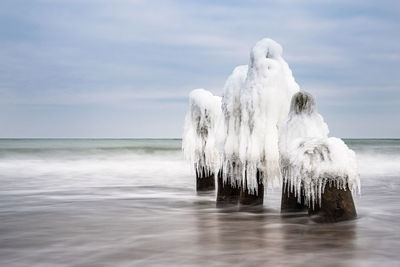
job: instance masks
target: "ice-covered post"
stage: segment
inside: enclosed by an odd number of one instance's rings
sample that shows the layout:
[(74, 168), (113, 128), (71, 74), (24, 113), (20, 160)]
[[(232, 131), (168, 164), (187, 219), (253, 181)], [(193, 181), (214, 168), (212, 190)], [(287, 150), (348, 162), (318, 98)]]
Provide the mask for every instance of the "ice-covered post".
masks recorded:
[(184, 135), (183, 134), (182, 147), (184, 152), (185, 158), (189, 160), (194, 167), (196, 174), (196, 191), (215, 190), (215, 173), (219, 166), (219, 157), (217, 148), (215, 143), (217, 126), (218, 122), (221, 118), (221, 98), (213, 95), (209, 92), (203, 89), (196, 89), (191, 92), (189, 98), (189, 110), (185, 118)]
[[(284, 181), (289, 190), (287, 196), (291, 198), (296, 197), (298, 203), (302, 204), (302, 200), (307, 205), (310, 215), (317, 215), (318, 221), (339, 221), (352, 219), (357, 216), (352, 196), (352, 191), (359, 190), (359, 176), (354, 152), (347, 147), (341, 139), (328, 137), (329, 130), (321, 115), (317, 113), (315, 102), (312, 96), (303, 92), (299, 92), (292, 98), (291, 110), (287, 120), (281, 130), (279, 144), (281, 156), (281, 165)], [(295, 206), (282, 206), (282, 209), (291, 209)], [(296, 205), (292, 201), (290, 205)]]
[(319, 140), (318, 143), (309, 142), (304, 145), (308, 147), (306, 154), (314, 153), (312, 157), (318, 156), (314, 163), (323, 162), (316, 173), (315, 177), (308, 180), (305, 198), (309, 203), (309, 215), (314, 215), (315, 220), (321, 222), (335, 222), (357, 218), (357, 214), (352, 195), (352, 191), (359, 190), (359, 182), (355, 154), (352, 150), (349, 149), (341, 139), (331, 137), (324, 140)]
[(241, 116), (239, 157), (242, 164), (242, 182), (243, 184), (241, 192), (240, 203), (246, 205), (257, 205), (263, 203), (264, 191), (264, 184), (270, 186), (277, 184), (281, 181), (281, 174), (279, 164), (278, 133), (279, 124), (287, 117), (291, 99), (293, 94), (299, 91), (299, 87), (293, 78), (292, 73), (288, 65), (282, 57), (282, 47), (274, 41), (266, 38), (256, 43), (251, 52), (248, 74), (242, 90), (240, 99), (241, 105)]
[(235, 68), (225, 83), (223, 91), (222, 102), (222, 111), (224, 120), (219, 125), (218, 137), (220, 149), (220, 152), (222, 159), (220, 171), (218, 175), (217, 206), (223, 206), (237, 204), (239, 200), (241, 183), (242, 167), (239, 157), (239, 139), (241, 119), (241, 113), (240, 92), (244, 84), (247, 74), (248, 68), (246, 64)]
[(281, 155), (281, 171), (283, 175), (281, 206), (281, 212), (294, 212), (307, 210), (307, 206), (304, 201), (304, 187), (300, 178), (295, 181), (291, 180), (291, 164), (288, 160), (292, 142), (296, 142), (300, 138), (317, 137), (322, 138), (327, 137), (329, 131), (328, 127), (321, 116), (316, 111), (316, 106), (314, 98), (309, 94), (305, 92), (298, 92), (292, 97), (289, 115), (281, 128), (280, 133), (279, 147)]

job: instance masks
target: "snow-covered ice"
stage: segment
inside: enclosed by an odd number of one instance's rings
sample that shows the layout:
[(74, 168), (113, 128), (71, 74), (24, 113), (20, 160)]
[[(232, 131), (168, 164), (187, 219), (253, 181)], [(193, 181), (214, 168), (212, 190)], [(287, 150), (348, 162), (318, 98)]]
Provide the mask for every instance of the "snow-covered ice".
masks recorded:
[(350, 149), (346, 145), (340, 138), (328, 137), (329, 130), (321, 115), (317, 111), (314, 98), (310, 94), (303, 92), (299, 92), (292, 98), (291, 109), (287, 119), (280, 132), (279, 146), (281, 155), (281, 166), (284, 179), (284, 183), (288, 183), (290, 191), (294, 192), (300, 203), (301, 189), (303, 187), (306, 204), (313, 206), (321, 201), (321, 196), (324, 191), (325, 186), (329, 184), (345, 190), (349, 189), (353, 191), (360, 190), (360, 184), (355, 153)]
[(240, 124), (241, 126), (241, 111), (240, 92), (244, 85), (247, 75), (248, 67), (246, 64), (235, 68), (225, 83), (223, 91), (222, 102), (222, 108), (224, 120), (219, 125), (218, 137), (220, 149), (221, 157), (223, 180), (225, 184), (229, 176), (232, 186), (240, 185), (242, 176), (242, 165), (239, 158)]
[(282, 57), (282, 47), (273, 40), (266, 38), (256, 43), (251, 51), (249, 65), (242, 65), (235, 68), (224, 84), (222, 99), (203, 89), (196, 89), (191, 92), (189, 110), (186, 116), (183, 139), (183, 148), (185, 156), (198, 171), (202, 169), (209, 173), (216, 173), (222, 170), (224, 181), (229, 177), (233, 185), (246, 183), (248, 190), (257, 191), (257, 174), (261, 175), (265, 186), (282, 185), (282, 173), (285, 180), (300, 199), (300, 189), (304, 188), (307, 203), (313, 203), (320, 198), (326, 184), (331, 183), (340, 188), (355, 190), (360, 188), (357, 166), (354, 152), (347, 147), (341, 139), (328, 137), (329, 129), (323, 118), (317, 111), (314, 98), (309, 93), (301, 92), (288, 65)]
[(281, 175), (279, 163), (278, 134), (280, 123), (286, 118), (289, 111), (290, 103), (292, 96), (299, 90), (299, 86), (295, 81), (288, 65), (282, 57), (282, 47), (277, 43), (271, 39), (265, 38), (256, 43), (251, 52), (248, 72), (247, 77), (241, 92), (240, 103), (241, 101), (241, 116), (239, 157), (243, 165), (242, 178), (246, 176), (248, 190), (257, 189), (257, 170), (259, 170), (264, 179), (264, 184), (268, 186), (281, 184)]
[(182, 146), (185, 158), (191, 162), (191, 163), (199, 173), (203, 170), (208, 174), (213, 173), (218, 169), (220, 164), (219, 159), (219, 155), (216, 143), (217, 128), (218, 122), (221, 118), (221, 97), (215, 96), (210, 92), (203, 89), (194, 89), (189, 96), (189, 110), (185, 118), (184, 133), (183, 135)]

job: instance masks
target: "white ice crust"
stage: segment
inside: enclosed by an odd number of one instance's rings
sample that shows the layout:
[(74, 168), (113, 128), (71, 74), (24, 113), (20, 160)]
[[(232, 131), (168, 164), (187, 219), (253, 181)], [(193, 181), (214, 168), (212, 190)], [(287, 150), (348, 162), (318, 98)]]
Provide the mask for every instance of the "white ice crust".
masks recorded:
[[(286, 117), (289, 111), (292, 95), (299, 91), (299, 86), (295, 81), (288, 65), (282, 57), (282, 47), (273, 40), (266, 38), (256, 43), (250, 54), (250, 61), (248, 66), (244, 65), (236, 67), (225, 83), (222, 99), (222, 105), (220, 109), (216, 107), (211, 94), (196, 90), (190, 94), (190, 110), (186, 118), (183, 145), (185, 155), (197, 168), (204, 167), (211, 172), (219, 162), (219, 167), (214, 171), (222, 170), (224, 181), (231, 176), (231, 183), (235, 185), (246, 183), (248, 190), (257, 190), (257, 173), (263, 178), (266, 185), (281, 185), (281, 175), (279, 161), (278, 136), (279, 126)], [(218, 161), (215, 155), (215, 149), (211, 149), (211, 144), (216, 145), (219, 152)], [(212, 111), (208, 116), (208, 120), (204, 119), (206, 109)], [(207, 128), (207, 135), (201, 134), (200, 129)], [(200, 127), (197, 121), (203, 122)], [(221, 110), (222, 117), (218, 117)]]
[(183, 137), (182, 146), (185, 158), (192, 163), (197, 172), (204, 170), (206, 174), (214, 173), (218, 169), (220, 164), (219, 159), (219, 155), (216, 143), (217, 129), (218, 122), (221, 118), (221, 97), (215, 96), (210, 92), (203, 89), (194, 89), (189, 96), (189, 110), (185, 118), (184, 132)]
[(277, 43), (271, 39), (265, 38), (258, 42), (251, 51), (249, 67), (246, 80), (240, 93), (241, 111), (240, 140), (239, 154), (240, 160), (243, 165), (242, 175), (242, 179), (246, 177), (246, 182), (249, 189), (257, 189), (257, 170), (259, 170), (264, 179), (264, 184), (268, 186), (281, 184), (281, 175), (279, 161), (278, 136), (278, 132), (280, 124), (288, 115), (291, 99), (294, 94), (299, 91), (299, 87), (293, 78), (292, 73), (288, 65), (282, 57), (282, 47)]
[(312, 96), (304, 92), (300, 92), (293, 96), (290, 112), (287, 119), (280, 132), (279, 145), (281, 157), (281, 166), (284, 179), (284, 183), (288, 183), (290, 192), (294, 192), (300, 202), (301, 198), (301, 194), (304, 194), (306, 204), (314, 206), (317, 202), (320, 206), (321, 196), (327, 183), (341, 189), (356, 191), (360, 189), (360, 184), (355, 153), (339, 138), (328, 137), (329, 130), (321, 115), (317, 113), (315, 102)]
[(239, 158), (240, 127), (241, 123), (241, 109), (240, 94), (246, 80), (248, 69), (248, 65), (242, 65), (235, 68), (225, 83), (223, 91), (222, 102), (223, 121), (220, 122), (218, 134), (219, 148), (221, 156), (221, 164), (222, 176), (225, 184), (230, 177), (231, 185), (236, 186), (240, 185), (242, 177), (242, 165)]
[(186, 116), (183, 139), (184, 155), (198, 171), (203, 169), (208, 173), (221, 173), (225, 183), (229, 177), (232, 185), (246, 185), (249, 191), (257, 192), (257, 175), (264, 179), (264, 185), (269, 186), (281, 185), (282, 181), (289, 184), (290, 190), (294, 190), (300, 201), (301, 186), (304, 188), (306, 201), (313, 204), (319, 200), (326, 184), (331, 183), (340, 188), (355, 190), (360, 188), (355, 154), (339, 138), (328, 138), (329, 130), (321, 115), (317, 112), (315, 102), (311, 95), (301, 92), (288, 65), (282, 57), (282, 47), (273, 40), (266, 38), (256, 43), (251, 52), (249, 65), (236, 66), (224, 85), (222, 99), (203, 89), (196, 89), (191, 92), (189, 110)]

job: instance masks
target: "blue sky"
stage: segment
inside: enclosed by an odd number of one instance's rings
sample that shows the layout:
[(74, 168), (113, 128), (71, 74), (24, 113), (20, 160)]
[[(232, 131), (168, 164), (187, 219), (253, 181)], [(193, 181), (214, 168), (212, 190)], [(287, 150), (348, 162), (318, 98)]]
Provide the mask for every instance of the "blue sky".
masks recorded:
[(132, 1), (76, 0), (43, 1), (1, 0), (0, 5), (0, 137), (181, 137), (184, 116), (187, 108), (188, 94), (191, 90), (202, 87), (219, 95), (227, 77), (235, 66), (248, 63), (250, 49), (260, 38), (269, 37), (283, 45), (284, 56), (301, 88), (316, 96), (319, 110), (330, 127), (331, 136), (346, 137), (400, 137), (400, 1), (329, 1), (167, 1), (137, 0)]

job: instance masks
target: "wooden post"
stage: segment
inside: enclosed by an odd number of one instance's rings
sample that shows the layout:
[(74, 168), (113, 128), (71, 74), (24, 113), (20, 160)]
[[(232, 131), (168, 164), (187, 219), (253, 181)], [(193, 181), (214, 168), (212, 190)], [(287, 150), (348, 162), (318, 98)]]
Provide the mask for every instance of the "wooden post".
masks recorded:
[(317, 222), (335, 222), (354, 219), (358, 216), (357, 215), (351, 191), (347, 188), (346, 190), (342, 189), (339, 189), (334, 186), (327, 185), (321, 198), (321, 204), (320, 208), (317, 202), (313, 210), (312, 206), (308, 209), (309, 215), (313, 215), (313, 220)]
[(282, 187), (281, 208), (281, 212), (299, 212), (306, 211), (307, 207), (304, 202), (304, 191), (302, 187), (301, 189), (301, 200), (299, 204), (297, 195), (296, 197), (294, 192), (290, 192), (290, 190), (288, 182), (284, 182)]
[(240, 205), (245, 206), (256, 206), (263, 205), (264, 193), (264, 187), (262, 179), (259, 171), (257, 171), (257, 178), (258, 190), (253, 190), (249, 192), (248, 188), (247, 187), (247, 176), (245, 179), (244, 183), (241, 188), (240, 195)]
[(215, 177), (214, 173), (209, 173), (211, 174), (206, 173), (204, 166), (201, 170), (202, 171), (198, 171), (196, 168), (196, 190), (199, 191), (204, 191), (215, 190)]
[(236, 205), (238, 204), (240, 193), (240, 184), (232, 185), (231, 181), (231, 177), (227, 177), (227, 180), (225, 185), (223, 181), (222, 172), (220, 172), (219, 171), (217, 181), (218, 179), (217, 198), (217, 207), (226, 207)]

